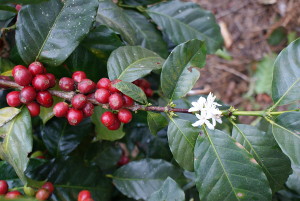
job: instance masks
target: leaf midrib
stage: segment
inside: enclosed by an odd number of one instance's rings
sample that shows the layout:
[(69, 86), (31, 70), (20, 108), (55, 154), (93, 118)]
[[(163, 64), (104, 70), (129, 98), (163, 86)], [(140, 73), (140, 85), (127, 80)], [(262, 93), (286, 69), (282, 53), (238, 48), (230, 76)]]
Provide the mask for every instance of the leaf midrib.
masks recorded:
[(178, 129), (180, 132), (181, 134), (182, 132), (182, 135), (186, 140), (188, 143), (188, 145), (189, 143), (191, 147), (194, 148), (194, 146), (190, 141), (188, 138), (180, 128), (175, 122), (174, 119), (170, 117), (170, 119)]
[(56, 24), (60, 17), (64, 9), (65, 8), (67, 3), (63, 3), (63, 5), (53, 24), (50, 29), (40, 49), (35, 59), (37, 61), (41, 54), (43, 49), (47, 42), (53, 30), (56, 25)]

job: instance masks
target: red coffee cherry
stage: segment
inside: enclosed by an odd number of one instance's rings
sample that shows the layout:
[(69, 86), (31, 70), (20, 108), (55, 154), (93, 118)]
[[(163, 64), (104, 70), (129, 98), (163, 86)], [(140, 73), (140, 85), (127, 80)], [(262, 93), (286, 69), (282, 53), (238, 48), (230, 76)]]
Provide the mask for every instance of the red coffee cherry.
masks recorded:
[(100, 89), (101, 88), (109, 90), (109, 85), (110, 87), (111, 81), (107, 78), (101, 78), (97, 83), (97, 88)]
[(96, 85), (92, 80), (88, 79), (83, 79), (82, 81), (78, 83), (78, 89), (80, 93), (86, 94), (91, 92), (95, 89)]
[(12, 76), (14, 76), (16, 72), (17, 71), (21, 69), (26, 69), (26, 70), (28, 69), (24, 66), (22, 65), (19, 65), (15, 66), (12, 70)]
[[(0, 79), (4, 80), (11, 81), (10, 77), (6, 76), (1, 76), (0, 74)], [(0, 88), (5, 88), (5, 89), (9, 88), (9, 87), (1, 85), (0, 84)]]
[(115, 130), (119, 129), (121, 124), (120, 120), (117, 119), (113, 125), (106, 127), (110, 130)]
[(65, 102), (60, 102), (56, 104), (53, 109), (53, 112), (56, 117), (65, 117), (67, 114), (69, 109), (69, 105)]
[(12, 191), (8, 192), (5, 196), (5, 198), (10, 199), (15, 199), (13, 198), (21, 197), (22, 194), (18, 191)]
[(20, 92), (18, 91), (11, 91), (13, 92), (9, 92), (6, 97), (7, 103), (9, 106), (13, 107), (17, 107), (21, 105), (22, 104), (20, 100)]
[(136, 80), (133, 82), (132, 83), (138, 86), (140, 85), (140, 79), (139, 79), (137, 80)]
[(6, 181), (4, 180), (0, 180), (0, 195), (5, 195), (7, 193), (8, 189), (8, 185)]
[(153, 90), (151, 88), (148, 88), (144, 89), (144, 91), (147, 97), (152, 97), (153, 95)]
[(19, 11), (21, 10), (22, 6), (23, 5), (17, 4), (15, 7), (16, 10)]
[(29, 111), (31, 116), (34, 117), (39, 115), (40, 113), (40, 105), (35, 102), (32, 102), (26, 105), (26, 107), (27, 107)]
[(73, 108), (78, 109), (82, 109), (85, 105), (87, 103), (87, 99), (85, 95), (81, 94), (78, 94), (76, 95), (72, 98), (71, 103), (73, 107)]
[(95, 93), (95, 98), (99, 103), (104, 104), (108, 103), (110, 95), (111, 95), (110, 91), (106, 89), (102, 88), (101, 89), (97, 89)]
[(47, 182), (41, 187), (44, 189), (48, 190), (50, 194), (54, 192), (54, 188), (55, 189), (53, 184), (51, 182)]
[(15, 70), (14, 75), (15, 76), (13, 76), (16, 83), (22, 86), (27, 86), (32, 83), (31, 82), (33, 77), (31, 73), (30, 73), (28, 69), (24, 68), (17, 68), (19, 69)]
[(92, 116), (92, 115), (94, 112), (94, 105), (92, 103), (88, 102), (87, 102), (83, 108), (82, 111), (84, 115), (84, 117), (88, 117)]
[(38, 190), (35, 196), (37, 200), (42, 200), (40, 201), (47, 200), (49, 198), (51, 193), (47, 190), (43, 188), (42, 188)]
[(69, 124), (74, 126), (79, 124), (83, 119), (83, 114), (81, 110), (73, 109), (75, 108), (71, 108), (68, 110), (67, 117)]
[(117, 121), (117, 116), (111, 112), (109, 111), (107, 111), (103, 113), (100, 120), (101, 120), (102, 124), (106, 126), (106, 127), (111, 126)]
[(50, 82), (50, 84), (49, 88), (51, 88), (55, 86), (56, 84), (56, 79), (54, 75), (50, 73), (46, 73), (45, 75), (47, 76)]
[(62, 77), (64, 78), (61, 78), (59, 82), (59, 86), (62, 90), (67, 91), (73, 91), (75, 89), (74, 84), (75, 84), (73, 79), (66, 77)]
[(23, 88), (20, 93), (20, 101), (25, 104), (27, 104), (33, 101), (34, 100), (35, 100), (37, 94), (35, 89), (31, 86), (27, 86)]
[(134, 104), (134, 100), (130, 97), (126, 95), (123, 95), (124, 105), (124, 107), (129, 107), (133, 105)]
[(122, 95), (118, 93), (116, 93), (112, 94), (109, 98), (109, 105), (111, 109), (116, 110), (117, 110), (123, 107), (124, 103), (123, 97)]
[(39, 74), (44, 74), (44, 67), (42, 63), (36, 61), (36, 62), (31, 63), (28, 68), (28, 69), (31, 73), (34, 77), (35, 76)]
[(129, 123), (132, 119), (132, 114), (129, 110), (125, 109), (120, 109), (118, 113), (118, 119), (123, 123)]
[(49, 76), (43, 75), (36, 75), (33, 80), (32, 83), (33, 86), (36, 90), (43, 91), (49, 88), (50, 86), (50, 81), (48, 77)]
[(141, 79), (139, 83), (139, 86), (145, 88), (150, 88), (151, 86), (150, 82), (146, 81), (148, 80), (142, 79)]
[(53, 98), (49, 91), (41, 91), (37, 93), (37, 95), (36, 99), (39, 104), (44, 107), (48, 108), (52, 106), (53, 104)]
[(128, 156), (122, 155), (120, 159), (117, 164), (118, 166), (122, 166), (128, 164), (130, 162), (130, 158)]
[(119, 82), (121, 82), (121, 80), (117, 79), (115, 80), (113, 80), (109, 86), (109, 91), (113, 93), (114, 92), (120, 92), (118, 89), (113, 86), (115, 84)]
[(86, 76), (85, 72), (81, 71), (77, 71), (73, 73), (72, 78), (74, 81), (79, 83), (80, 82), (84, 79), (86, 78)]
[(91, 198), (91, 194), (90, 191), (86, 190), (83, 190), (79, 192), (78, 197), (78, 201), (83, 201), (89, 198)]

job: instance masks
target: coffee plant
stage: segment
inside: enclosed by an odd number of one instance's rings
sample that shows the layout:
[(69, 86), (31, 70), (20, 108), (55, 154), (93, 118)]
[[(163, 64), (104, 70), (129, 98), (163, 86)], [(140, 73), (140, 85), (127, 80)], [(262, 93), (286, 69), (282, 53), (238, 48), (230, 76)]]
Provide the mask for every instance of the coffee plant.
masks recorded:
[[(223, 46), (219, 27), (213, 15), (192, 2), (151, 0), (120, 0), (116, 2), (108, 0), (0, 0), (1, 43), (8, 55), (0, 60), (0, 177), (0, 199), (69, 201), (101, 201), (116, 200), (181, 201), (185, 200), (218, 201), (245, 200), (249, 201), (300, 200), (300, 115), (299, 111), (300, 89), (300, 39), (296, 40), (280, 53), (274, 64), (272, 87), (273, 106), (263, 111), (242, 111), (224, 104), (211, 93), (207, 96), (186, 96), (200, 77), (198, 69), (204, 67), (207, 54), (213, 54)], [(258, 116), (254, 125), (239, 124), (237, 116)]]

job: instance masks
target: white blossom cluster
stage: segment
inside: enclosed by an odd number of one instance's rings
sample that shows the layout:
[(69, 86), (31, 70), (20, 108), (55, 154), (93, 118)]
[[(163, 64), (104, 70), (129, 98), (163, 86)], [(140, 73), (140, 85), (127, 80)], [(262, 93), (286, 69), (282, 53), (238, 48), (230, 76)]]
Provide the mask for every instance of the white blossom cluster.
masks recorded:
[[(200, 97), (197, 101), (198, 102), (192, 102), (193, 107), (192, 107), (187, 111), (192, 112), (198, 112), (199, 110), (199, 114), (197, 113), (195, 114), (196, 116), (199, 120), (192, 124), (192, 126), (196, 127), (201, 126), (204, 124), (210, 129), (213, 130), (216, 125), (216, 122), (221, 123), (222, 123), (221, 114), (223, 113), (216, 107), (218, 106), (222, 106), (216, 102), (214, 102), (216, 97), (211, 92), (206, 99), (204, 97)], [(210, 119), (211, 121), (211, 122), (209, 121)]]

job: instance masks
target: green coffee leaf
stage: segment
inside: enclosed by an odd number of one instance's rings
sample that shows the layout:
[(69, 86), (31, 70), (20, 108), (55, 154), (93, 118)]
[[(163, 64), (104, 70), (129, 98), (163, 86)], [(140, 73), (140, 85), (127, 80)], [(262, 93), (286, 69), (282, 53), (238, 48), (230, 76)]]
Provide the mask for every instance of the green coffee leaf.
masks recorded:
[(206, 53), (205, 43), (199, 40), (195, 39), (196, 40), (191, 40), (175, 47), (165, 62), (162, 68), (161, 79), (161, 87), (165, 95), (171, 100), (178, 99), (186, 95), (192, 88), (200, 76), (200, 72), (192, 67), (203, 67), (205, 63)]
[(245, 147), (248, 152), (253, 155), (254, 159), (259, 163), (267, 177), (271, 188), (274, 193), (283, 188), (283, 186), (291, 172), (291, 165), (289, 160), (282, 152), (274, 138), (271, 132), (264, 132), (259, 130), (253, 126), (240, 124), (234, 125), (232, 133), (232, 137), (238, 142)]
[(101, 107), (102, 106), (98, 106), (94, 108), (94, 113), (92, 116), (92, 121), (95, 125), (95, 129), (96, 135), (97, 140), (105, 140), (114, 141), (123, 138), (125, 134), (123, 131), (123, 127), (121, 124), (121, 127), (117, 130), (110, 130), (101, 123), (100, 119), (102, 115), (106, 110)]
[[(17, 115), (21, 112), (21, 110), (17, 108), (11, 107), (6, 107), (1, 109), (0, 110), (0, 127), (1, 127), (5, 124), (10, 121)], [(2, 135), (0, 132), (0, 136)]]
[(170, 118), (170, 120), (168, 128), (168, 138), (170, 149), (174, 157), (174, 158), (181, 167), (189, 171), (193, 171), (194, 169), (194, 149), (197, 137), (198, 137), (200, 130), (201, 129), (193, 127), (189, 121), (181, 119), (174, 118)]
[(121, 192), (128, 197), (136, 199), (147, 199), (151, 194), (159, 189), (167, 178), (170, 177), (179, 183), (182, 182), (182, 172), (170, 163), (160, 159), (143, 159), (143, 160), (131, 162), (128, 164), (118, 169), (112, 176), (113, 182), (117, 189)]
[(202, 9), (198, 4), (190, 2), (184, 2), (178, 0), (160, 3), (153, 6), (148, 9), (147, 12), (153, 20), (160, 28), (169, 39), (176, 45), (178, 45), (192, 39), (198, 39), (203, 41), (207, 44), (208, 53), (213, 53), (221, 47), (223, 41), (218, 24), (216, 22), (215, 18), (211, 12)]
[(157, 191), (151, 194), (151, 195), (147, 201), (183, 201), (185, 200), (185, 196), (184, 192), (180, 187), (172, 178), (168, 177), (164, 182), (160, 189)]
[(48, 0), (1, 0), (1, 3), (0, 4), (12, 3), (19, 4), (24, 4), (22, 5), (27, 4), (34, 4), (41, 3), (46, 1), (50, 1)]
[(96, 0), (84, 1), (86, 0), (68, 1), (53, 0), (38, 4), (23, 6), (18, 15), (16, 35), (16, 44), (21, 57), (27, 64), (36, 60), (38, 60), (42, 62), (53, 66), (57, 66), (67, 59), (68, 57), (79, 44), (79, 43), (88, 32), (95, 18), (98, 1)]
[(196, 184), (200, 197), (201, 201), (223, 200), (226, 201), (238, 201), (242, 200), (253, 201), (257, 200), (264, 201), (270, 201), (272, 197), (272, 193), (267, 179), (262, 169), (252, 155), (248, 152), (245, 149), (241, 144), (233, 140), (230, 136), (223, 132), (218, 130), (205, 130), (205, 136), (199, 136), (195, 146), (195, 162)]
[(124, 46), (126, 47), (121, 47), (114, 51), (110, 56), (108, 62), (108, 75), (111, 80), (118, 79), (129, 82), (135, 81), (135, 80), (145, 76), (154, 70), (161, 69), (164, 62), (164, 60), (156, 53), (141, 47), (135, 46)]
[(147, 98), (143, 90), (139, 87), (134, 84), (127, 82), (122, 81), (115, 84), (114, 85), (116, 88), (124, 94), (130, 97), (136, 101), (140, 103), (145, 104), (147, 103)]
[(148, 111), (147, 114), (147, 120), (150, 131), (153, 135), (157, 135), (157, 132), (164, 128), (168, 125), (168, 123), (166, 119), (162, 114)]

